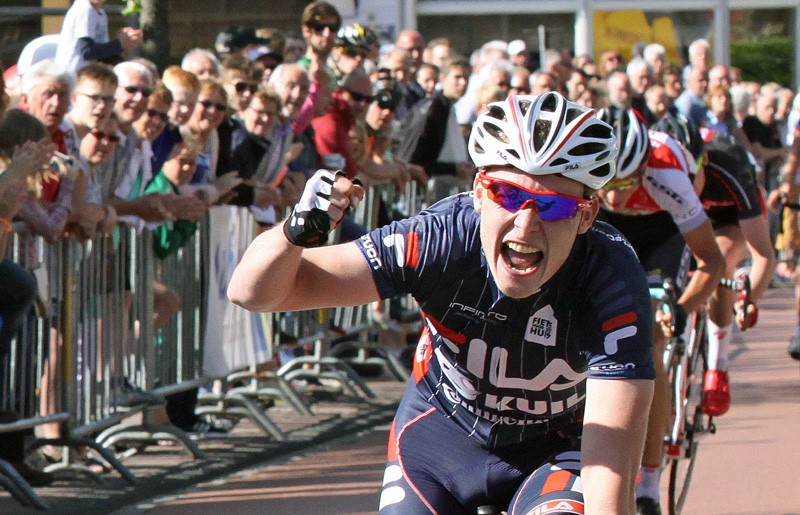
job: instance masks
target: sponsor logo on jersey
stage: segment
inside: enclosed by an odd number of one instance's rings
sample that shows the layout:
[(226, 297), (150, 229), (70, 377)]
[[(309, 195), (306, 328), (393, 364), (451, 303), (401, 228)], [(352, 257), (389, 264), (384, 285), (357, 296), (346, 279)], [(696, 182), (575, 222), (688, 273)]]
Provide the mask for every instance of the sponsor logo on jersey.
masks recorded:
[(660, 191), (665, 195), (669, 197), (677, 203), (680, 204), (684, 204), (685, 202), (682, 196), (664, 184), (657, 181), (655, 179), (653, 176), (648, 175), (644, 177), (651, 185), (654, 188)]
[(368, 233), (360, 239), (370, 265), (374, 271), (382, 268), (383, 265), (376, 248)]
[(383, 238), (383, 245), (394, 250), (396, 264), (399, 267), (409, 266), (410, 268), (414, 268), (418, 265), (419, 259), (419, 238), (416, 232), (412, 231), (404, 236), (401, 234), (391, 234)]
[(486, 312), (474, 307), (457, 302), (451, 302), (449, 306), (451, 309), (456, 310), (456, 314), (465, 318), (482, 321), (483, 319), (494, 323), (495, 320), (500, 321), (505, 321), (508, 317), (504, 314), (492, 311)]
[(555, 499), (536, 506), (533, 510), (527, 512), (527, 515), (564, 514), (571, 514), (584, 515), (584, 504), (579, 501), (567, 499)]
[(536, 312), (529, 319), (524, 339), (528, 342), (546, 346), (556, 346), (556, 335), (558, 323), (554, 315), (554, 311), (551, 305), (547, 305)]
[(601, 329), (606, 334), (604, 340), (604, 350), (607, 355), (612, 355), (617, 353), (619, 348), (619, 341), (625, 338), (635, 336), (638, 332), (638, 327), (634, 324), (638, 319), (636, 312), (630, 311), (609, 319), (602, 324)]

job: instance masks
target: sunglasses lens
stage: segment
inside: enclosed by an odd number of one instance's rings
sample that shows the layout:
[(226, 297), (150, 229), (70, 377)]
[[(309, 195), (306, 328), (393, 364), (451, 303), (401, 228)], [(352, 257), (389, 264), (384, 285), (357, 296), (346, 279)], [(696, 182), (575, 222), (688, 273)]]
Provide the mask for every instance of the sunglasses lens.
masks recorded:
[(509, 212), (514, 213), (518, 211), (530, 201), (538, 215), (543, 221), (553, 221), (573, 218), (578, 210), (578, 203), (576, 199), (556, 194), (538, 194), (526, 191), (508, 183), (493, 181), (487, 187), (491, 199)]

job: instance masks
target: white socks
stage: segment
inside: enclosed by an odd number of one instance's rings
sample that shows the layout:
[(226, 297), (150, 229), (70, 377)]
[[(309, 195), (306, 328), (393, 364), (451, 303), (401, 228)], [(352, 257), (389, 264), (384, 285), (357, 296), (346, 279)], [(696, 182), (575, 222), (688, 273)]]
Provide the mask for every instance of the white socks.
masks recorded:
[(711, 370), (717, 370), (728, 371), (728, 349), (732, 334), (733, 323), (723, 328), (719, 327), (709, 319), (707, 321), (707, 327), (709, 343), (708, 354), (708, 368)]
[(646, 497), (659, 502), (660, 498), (660, 493), (659, 486), (662, 467), (659, 466), (653, 467), (642, 465), (640, 468), (640, 473), (639, 480), (636, 486), (636, 498)]

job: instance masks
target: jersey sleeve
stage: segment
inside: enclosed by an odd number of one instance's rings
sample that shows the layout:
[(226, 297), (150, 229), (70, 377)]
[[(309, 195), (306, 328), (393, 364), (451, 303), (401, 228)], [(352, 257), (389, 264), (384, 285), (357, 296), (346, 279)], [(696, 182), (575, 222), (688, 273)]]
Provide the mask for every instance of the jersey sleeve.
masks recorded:
[(587, 376), (593, 378), (630, 379), (651, 379), (655, 377), (652, 352), (653, 316), (646, 276), (633, 250), (627, 242), (616, 230), (605, 224), (597, 223), (592, 228), (593, 237), (600, 236), (608, 240), (593, 249), (588, 267), (591, 275), (586, 282), (586, 315), (583, 338), (586, 343), (584, 353), (588, 365)]
[(704, 211), (702, 203), (694, 189), (689, 175), (696, 173), (696, 163), (691, 159), (691, 155), (678, 143), (667, 135), (656, 131), (650, 131), (650, 139), (653, 149), (649, 158), (643, 184), (648, 193), (658, 205), (662, 209), (670, 214), (681, 233), (687, 233), (703, 224), (708, 218)]
[(472, 207), (472, 200), (468, 193), (443, 200), (417, 216), (395, 222), (364, 235), (356, 242), (369, 265), (377, 288), (382, 298), (411, 293), (420, 303), (439, 290), (444, 285), (451, 285), (463, 276), (463, 270), (471, 268), (476, 261), (480, 261), (480, 247), (477, 215)]

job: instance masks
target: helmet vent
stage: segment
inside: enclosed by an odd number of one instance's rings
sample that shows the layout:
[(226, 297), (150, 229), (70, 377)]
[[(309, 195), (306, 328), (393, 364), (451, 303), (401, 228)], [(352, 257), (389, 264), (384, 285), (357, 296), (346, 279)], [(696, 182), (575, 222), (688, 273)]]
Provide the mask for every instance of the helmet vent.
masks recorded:
[(523, 116), (526, 114), (532, 104), (532, 102), (528, 100), (520, 100), (518, 103), (519, 108)]
[(612, 171), (610, 163), (606, 163), (590, 171), (590, 175), (601, 178), (604, 178), (612, 174)]
[(588, 126), (580, 135), (586, 138), (594, 138), (607, 140), (611, 138), (612, 133), (610, 128), (606, 126), (596, 123), (595, 123)]
[(552, 94), (548, 94), (542, 101), (540, 109), (543, 111), (552, 112), (556, 111), (557, 99), (556, 95)]
[(551, 122), (549, 120), (539, 119), (535, 121), (534, 126), (533, 136), (534, 150), (537, 152), (543, 147), (549, 135), (551, 126)]
[(516, 150), (512, 149), (508, 148), (510, 149), (507, 149), (507, 152), (512, 155), (516, 158), (519, 159), (520, 157), (519, 153)]
[(550, 163), (550, 166), (559, 166), (561, 165), (566, 164), (569, 162), (565, 159), (563, 158), (560, 158), (556, 159)]
[(593, 142), (589, 142), (576, 146), (568, 151), (569, 155), (574, 156), (584, 156), (598, 153), (606, 149), (606, 145), (601, 143)]
[(619, 167), (622, 170), (628, 170), (631, 165), (636, 154), (636, 152), (630, 152), (626, 157)]
[(476, 142), (473, 145), (473, 149), (475, 153), (480, 154), (485, 154), (485, 150), (484, 149), (481, 145)]
[(572, 108), (567, 110), (565, 124), (569, 124), (578, 117), (583, 114), (583, 111), (581, 111), (577, 109)]
[(484, 123), (483, 127), (490, 135), (506, 144), (511, 143), (506, 133), (501, 128), (496, 125), (486, 122), (488, 123)]
[(487, 116), (503, 121), (506, 121), (506, 117), (505, 112), (502, 108), (494, 105), (492, 105), (488, 111)]

